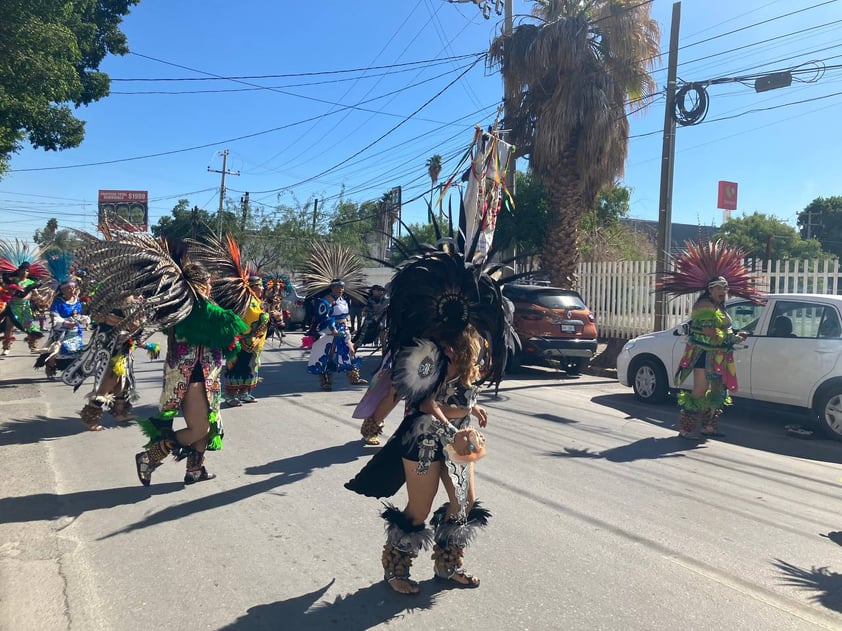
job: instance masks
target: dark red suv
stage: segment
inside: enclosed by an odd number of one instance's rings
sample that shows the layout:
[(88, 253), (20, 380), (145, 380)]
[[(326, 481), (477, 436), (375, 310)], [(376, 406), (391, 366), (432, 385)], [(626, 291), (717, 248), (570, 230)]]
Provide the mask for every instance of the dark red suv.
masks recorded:
[(515, 372), (521, 364), (532, 364), (558, 362), (563, 370), (572, 375), (578, 374), (587, 366), (597, 349), (597, 330), (594, 317), (578, 292), (540, 285), (507, 284), (502, 287), (502, 294), (514, 303), (514, 326), (522, 346), (521, 350), (509, 360), (508, 369)]

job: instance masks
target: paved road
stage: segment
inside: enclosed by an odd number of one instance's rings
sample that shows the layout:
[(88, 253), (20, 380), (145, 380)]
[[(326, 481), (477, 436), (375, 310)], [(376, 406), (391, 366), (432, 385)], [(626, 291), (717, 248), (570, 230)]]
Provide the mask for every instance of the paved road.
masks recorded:
[[(536, 368), (504, 383), (498, 397), (482, 396), (490, 412), (488, 457), (478, 464), (479, 494), (496, 516), (468, 554), (469, 567), (484, 579), (480, 590), (445, 590), (431, 580), (431, 561), (421, 557), (413, 574), (423, 583), (418, 597), (393, 595), (379, 580), (382, 530), (377, 501), (357, 496), (341, 488), (372, 453), (358, 441), (358, 424), (349, 415), (361, 392), (340, 381), (334, 393), (319, 393), (291, 334), (288, 345), (266, 350), (259, 404), (225, 411), (226, 449), (207, 458), (218, 480), (184, 488), (182, 465), (168, 462), (157, 471), (150, 489), (138, 485), (132, 460), (143, 439), (135, 427), (84, 433), (76, 416), (82, 397), (30, 370), (32, 359), (21, 354), (0, 360), (0, 628), (12, 630), (257, 629), (322, 630), (483, 628), (487, 630), (636, 629), (842, 629), (842, 467), (842, 445), (821, 439), (801, 440), (787, 437), (781, 428), (793, 417), (740, 405), (726, 413), (725, 439), (692, 446), (674, 437), (674, 406), (643, 406), (613, 380), (585, 375), (575, 379)], [(139, 412), (152, 413), (161, 365), (137, 355), (142, 397)]]

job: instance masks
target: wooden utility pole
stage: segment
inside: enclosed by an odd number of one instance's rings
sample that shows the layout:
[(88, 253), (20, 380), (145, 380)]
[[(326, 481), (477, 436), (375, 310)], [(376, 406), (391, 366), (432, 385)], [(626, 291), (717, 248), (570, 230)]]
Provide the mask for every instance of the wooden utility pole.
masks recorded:
[(207, 169), (209, 172), (220, 173), (221, 175), (221, 181), (218, 211), (218, 226), (217, 230), (219, 239), (222, 239), (222, 219), (224, 198), (226, 190), (225, 181), (226, 175), (240, 175), (240, 171), (228, 171), (226, 167), (227, 163), (227, 157), (229, 152), (227, 149), (219, 153), (223, 157), (222, 170), (214, 170), (209, 165)]
[[(663, 138), (658, 222), (656, 272), (658, 279), (668, 269), (671, 244), (671, 224), (676, 121), (673, 116), (676, 87), (681, 2), (674, 2), (672, 15), (668, 64), (668, 77), (666, 89), (666, 97)], [(654, 331), (664, 330), (667, 326), (666, 309), (666, 296), (662, 293), (658, 293), (655, 300)]]

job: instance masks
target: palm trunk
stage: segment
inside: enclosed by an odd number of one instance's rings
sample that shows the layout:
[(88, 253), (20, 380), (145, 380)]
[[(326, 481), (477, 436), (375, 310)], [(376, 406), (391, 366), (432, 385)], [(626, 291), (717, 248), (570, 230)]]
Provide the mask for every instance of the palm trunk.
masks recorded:
[(571, 160), (565, 160), (554, 175), (544, 179), (549, 210), (554, 219), (549, 226), (543, 248), (541, 266), (543, 270), (549, 275), (551, 283), (555, 286), (573, 290), (577, 284), (576, 272), (580, 258), (579, 249), (579, 230), (581, 219), (588, 206), (581, 196), (581, 183), (575, 173), (575, 163)]

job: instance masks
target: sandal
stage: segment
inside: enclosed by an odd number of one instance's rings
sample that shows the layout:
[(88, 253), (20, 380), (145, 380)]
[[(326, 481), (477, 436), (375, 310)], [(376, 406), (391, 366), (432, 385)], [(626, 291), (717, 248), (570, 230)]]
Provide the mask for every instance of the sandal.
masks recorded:
[(189, 485), (204, 481), (211, 480), (217, 478), (216, 474), (209, 473), (203, 465), (201, 469), (193, 471), (187, 471), (184, 478), (184, 484)]
[[(437, 569), (434, 575), (434, 579), (441, 582), (446, 582), (453, 587), (469, 589), (478, 588), (480, 585), (480, 579), (464, 570), (463, 568), (459, 568), (449, 575), (440, 574)], [(464, 583), (456, 576), (465, 579)]]
[(137, 475), (139, 480), (143, 486), (150, 486), (152, 474), (157, 467), (152, 461), (146, 451), (135, 454), (135, 458)]
[(420, 593), (420, 588), (417, 582), (410, 579), (409, 576), (393, 576), (386, 579), (386, 582), (392, 590), (399, 594), (414, 595)]
[(88, 431), (96, 432), (105, 430), (107, 428), (102, 425), (97, 421), (83, 421), (83, 424)]
[(381, 444), (379, 438), (376, 436), (372, 436), (368, 437), (364, 437), (364, 444), (367, 445), (372, 446), (376, 446)]

